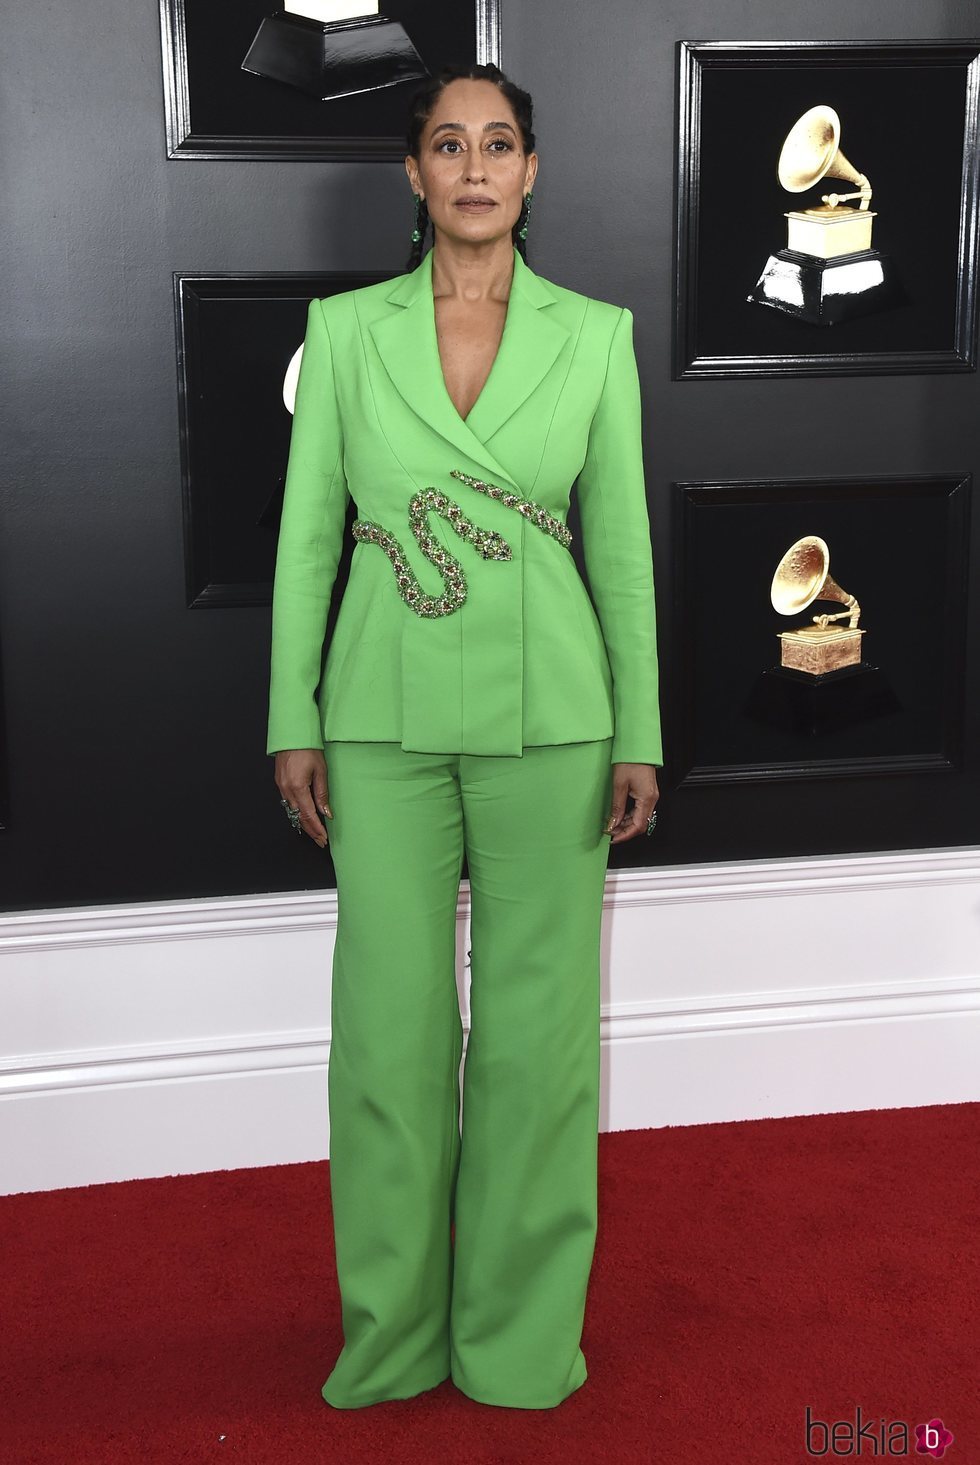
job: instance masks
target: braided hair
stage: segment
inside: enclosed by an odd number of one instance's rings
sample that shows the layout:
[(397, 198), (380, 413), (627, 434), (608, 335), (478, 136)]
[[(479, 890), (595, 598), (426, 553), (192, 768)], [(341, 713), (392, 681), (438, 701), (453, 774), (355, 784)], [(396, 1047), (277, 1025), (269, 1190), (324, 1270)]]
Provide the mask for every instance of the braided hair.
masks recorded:
[[(493, 63), (464, 63), (445, 65), (437, 75), (429, 77), (413, 94), (410, 103), (406, 135), (407, 150), (410, 156), (419, 158), (422, 133), (438, 97), (449, 82), (458, 79), (488, 80), (494, 82), (512, 107), (521, 133), (525, 154), (535, 151), (535, 141), (532, 125), (533, 104), (530, 95), (511, 80)], [(418, 228), (421, 237), (413, 243), (406, 267), (409, 272), (417, 268), (422, 259), (429, 222), (428, 203), (424, 199), (419, 203)], [(526, 242), (518, 233), (527, 221), (528, 207), (525, 197), (521, 212), (512, 229), (513, 242), (526, 263)]]

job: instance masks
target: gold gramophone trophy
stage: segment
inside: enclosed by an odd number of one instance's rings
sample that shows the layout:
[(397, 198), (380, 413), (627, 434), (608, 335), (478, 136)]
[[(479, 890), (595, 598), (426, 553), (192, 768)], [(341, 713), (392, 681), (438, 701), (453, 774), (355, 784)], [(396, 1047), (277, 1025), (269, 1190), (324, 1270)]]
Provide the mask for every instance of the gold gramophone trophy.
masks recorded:
[(773, 607), (783, 615), (794, 616), (819, 599), (835, 601), (845, 606), (840, 612), (813, 615), (811, 623), (780, 633), (781, 661), (761, 672), (748, 693), (742, 710), (753, 720), (796, 736), (823, 737), (886, 714), (901, 710), (899, 699), (880, 668), (862, 659), (863, 630), (857, 626), (861, 611), (857, 599), (841, 588), (829, 573), (829, 548), (819, 535), (806, 535), (795, 542), (781, 558), (772, 579), (770, 595)]
[(747, 301), (769, 306), (797, 319), (820, 325), (829, 325), (896, 304), (902, 293), (892, 260), (871, 247), (873, 211), (868, 207), (873, 193), (868, 177), (847, 160), (840, 147), (841, 123), (835, 108), (825, 104), (812, 107), (798, 119), (783, 142), (777, 166), (778, 181), (789, 193), (802, 193), (825, 178), (841, 179), (856, 185), (856, 191), (821, 193), (821, 204), (785, 212), (788, 223), (787, 247), (772, 254)]
[[(811, 624), (778, 633), (781, 644), (781, 665), (812, 675), (820, 675), (862, 662), (861, 638), (866, 632), (858, 627), (860, 607), (855, 597), (842, 589), (829, 573), (829, 547), (820, 536), (810, 535), (797, 540), (782, 557), (773, 576), (770, 593), (773, 607), (783, 615), (795, 615), (818, 599), (837, 601), (846, 607), (842, 612), (813, 615)], [(845, 619), (849, 620), (846, 628), (831, 623)]]

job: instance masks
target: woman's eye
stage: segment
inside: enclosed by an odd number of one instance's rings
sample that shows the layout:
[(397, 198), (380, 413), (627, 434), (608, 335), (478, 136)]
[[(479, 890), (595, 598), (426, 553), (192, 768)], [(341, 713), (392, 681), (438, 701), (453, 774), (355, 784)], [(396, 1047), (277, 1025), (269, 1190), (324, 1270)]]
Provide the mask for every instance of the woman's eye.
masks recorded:
[[(512, 150), (512, 146), (509, 141), (503, 138), (496, 138), (490, 142), (489, 147), (495, 149), (499, 147), (506, 151)], [(439, 150), (449, 147), (456, 149), (461, 146), (460, 140), (451, 138), (446, 138), (439, 146)]]

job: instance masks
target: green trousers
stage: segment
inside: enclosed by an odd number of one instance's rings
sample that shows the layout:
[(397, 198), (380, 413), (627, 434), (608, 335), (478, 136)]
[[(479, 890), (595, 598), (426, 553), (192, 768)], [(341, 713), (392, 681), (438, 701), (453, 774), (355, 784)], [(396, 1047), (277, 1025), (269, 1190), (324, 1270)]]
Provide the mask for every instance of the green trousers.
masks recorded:
[[(406, 752), (398, 743), (328, 742), (325, 748), (332, 819), (327, 821), (338, 892), (329, 1057), (330, 1183), (344, 1344), (321, 1394), (334, 1407), (353, 1408), (418, 1394), (448, 1378), (477, 1402), (521, 1408), (552, 1408), (588, 1377), (580, 1340), (596, 1236), (599, 1067), (599, 948), (612, 781), (611, 739), (525, 749), (522, 757)], [(464, 848), (471, 890), (470, 1030), (461, 1079), (463, 1038), (457, 990), (457, 902)]]

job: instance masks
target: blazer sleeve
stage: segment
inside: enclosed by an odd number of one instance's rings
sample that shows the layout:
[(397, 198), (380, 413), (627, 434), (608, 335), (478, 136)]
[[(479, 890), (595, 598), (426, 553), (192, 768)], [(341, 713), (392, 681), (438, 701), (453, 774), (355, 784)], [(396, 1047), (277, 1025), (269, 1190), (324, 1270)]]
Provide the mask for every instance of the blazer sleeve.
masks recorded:
[(316, 700), (326, 623), (341, 550), (349, 495), (344, 471), (342, 421), (336, 394), (331, 345), (321, 303), (316, 298), (310, 304), (294, 409), (273, 589), (270, 686), (267, 753), (285, 749), (321, 748), (324, 739)]
[(624, 307), (613, 331), (603, 390), (591, 424), (585, 462), (579, 476), (577, 490), (586, 572), (609, 659), (612, 677), (615, 727), (610, 761), (663, 764), (659, 694), (659, 673), (652, 550), (642, 455), (640, 386), (633, 344), (633, 315)]

